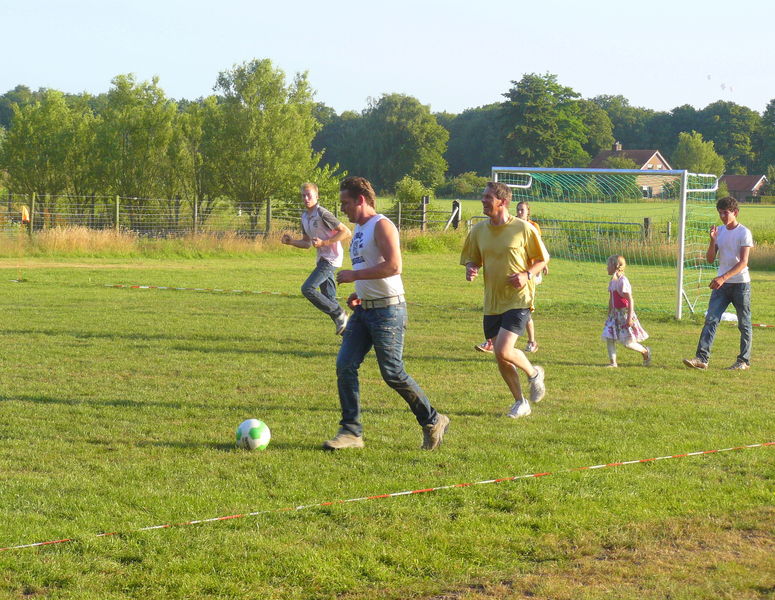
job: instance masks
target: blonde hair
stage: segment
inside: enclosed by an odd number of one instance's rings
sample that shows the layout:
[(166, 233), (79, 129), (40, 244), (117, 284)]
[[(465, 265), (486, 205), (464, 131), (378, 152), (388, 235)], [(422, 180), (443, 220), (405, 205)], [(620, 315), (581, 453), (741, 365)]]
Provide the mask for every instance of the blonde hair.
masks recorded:
[(607, 265), (616, 265), (615, 273), (613, 274), (613, 278), (617, 279), (622, 276), (624, 271), (626, 267), (626, 261), (623, 255), (611, 255), (607, 260)]
[(310, 189), (313, 190), (318, 195), (319, 191), (317, 184), (310, 182), (305, 182), (307, 183), (303, 183), (300, 187), (300, 190), (302, 193), (306, 190)]

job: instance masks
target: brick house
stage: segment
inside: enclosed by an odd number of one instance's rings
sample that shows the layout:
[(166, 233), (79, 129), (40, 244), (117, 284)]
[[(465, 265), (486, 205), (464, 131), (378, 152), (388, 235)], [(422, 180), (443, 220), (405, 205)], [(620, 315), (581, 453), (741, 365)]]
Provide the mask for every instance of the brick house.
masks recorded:
[(729, 194), (735, 198), (738, 202), (745, 202), (750, 198), (760, 196), (768, 181), (765, 175), (723, 175), (719, 181), (719, 185), (726, 184)]

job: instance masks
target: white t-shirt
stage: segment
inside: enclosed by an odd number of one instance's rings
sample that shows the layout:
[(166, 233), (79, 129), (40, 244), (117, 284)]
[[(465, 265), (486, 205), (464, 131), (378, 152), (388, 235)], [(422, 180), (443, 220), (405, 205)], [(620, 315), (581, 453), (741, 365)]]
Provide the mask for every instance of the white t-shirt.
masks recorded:
[[(340, 221), (329, 211), (318, 204), (309, 214), (306, 210), (301, 215), (302, 231), (310, 238), (318, 238), (322, 240), (327, 240), (336, 235)], [(319, 259), (323, 258), (337, 268), (341, 267), (343, 262), (343, 251), (340, 241), (334, 244), (317, 248), (317, 255)]]
[[(740, 249), (744, 247), (754, 247), (751, 231), (739, 223), (734, 229), (728, 229), (724, 226), (718, 227), (716, 243), (718, 250), (718, 276), (722, 275), (734, 267), (740, 260), (741, 253)], [(751, 281), (747, 265), (741, 272), (726, 280), (726, 283), (746, 283)]]
[[(355, 271), (375, 266), (385, 261), (374, 238), (374, 230), (377, 223), (383, 219), (388, 219), (384, 215), (378, 214), (370, 218), (364, 225), (356, 225), (350, 246), (351, 262)], [(355, 281), (355, 288), (358, 298), (370, 300), (395, 296), (405, 294), (401, 276), (398, 274), (379, 279), (359, 280)]]

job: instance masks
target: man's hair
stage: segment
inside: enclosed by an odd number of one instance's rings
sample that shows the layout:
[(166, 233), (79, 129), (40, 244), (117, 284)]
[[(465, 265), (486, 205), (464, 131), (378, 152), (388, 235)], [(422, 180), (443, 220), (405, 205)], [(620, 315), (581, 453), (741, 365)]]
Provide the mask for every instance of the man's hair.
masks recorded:
[(320, 191), (319, 190), (317, 184), (310, 182), (306, 182), (301, 185), (300, 189), (301, 193), (308, 189), (310, 189), (314, 190), (316, 194)]
[(376, 198), (376, 194), (370, 182), (362, 177), (352, 176), (344, 179), (340, 184), (340, 190), (348, 193), (352, 198), (357, 199), (360, 195), (364, 196), (367, 204), (373, 208), (375, 207)]
[(510, 202), (512, 198), (512, 192), (510, 188), (506, 185), (502, 183), (491, 181), (487, 183), (486, 188), (487, 189), (491, 190), (494, 196), (499, 199), (508, 202)]
[(716, 210), (726, 210), (731, 212), (739, 210), (738, 202), (734, 197), (728, 196), (718, 200), (716, 204)]

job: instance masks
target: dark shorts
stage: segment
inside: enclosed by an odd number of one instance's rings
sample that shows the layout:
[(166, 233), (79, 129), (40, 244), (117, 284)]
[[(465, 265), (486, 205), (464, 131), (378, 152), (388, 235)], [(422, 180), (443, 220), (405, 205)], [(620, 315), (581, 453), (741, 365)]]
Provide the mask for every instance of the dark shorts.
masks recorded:
[(523, 309), (512, 309), (498, 315), (485, 315), (483, 318), (483, 326), (484, 334), (487, 339), (495, 338), (501, 328), (505, 329), (518, 335), (522, 335), (527, 325), (531, 318), (531, 312), (529, 308)]

